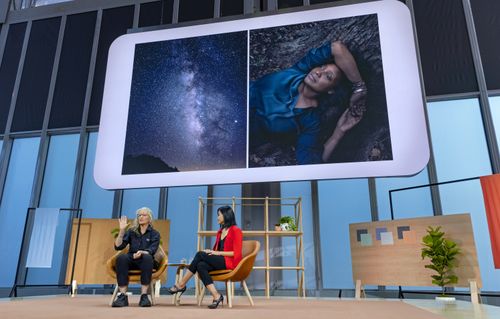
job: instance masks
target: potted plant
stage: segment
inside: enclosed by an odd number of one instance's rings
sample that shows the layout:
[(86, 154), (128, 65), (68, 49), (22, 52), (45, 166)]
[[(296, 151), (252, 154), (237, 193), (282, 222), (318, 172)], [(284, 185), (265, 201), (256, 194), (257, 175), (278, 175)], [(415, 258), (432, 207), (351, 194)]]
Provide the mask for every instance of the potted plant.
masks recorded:
[(442, 231), (440, 226), (434, 228), (430, 226), (427, 229), (427, 235), (422, 238), (423, 247), (421, 251), (422, 260), (426, 258), (430, 259), (430, 264), (425, 265), (425, 268), (434, 270), (437, 274), (431, 276), (432, 278), (432, 283), (442, 288), (442, 294), (435, 299), (443, 301), (452, 302), (456, 299), (453, 297), (449, 297), (445, 295), (445, 287), (451, 284), (455, 284), (458, 282), (458, 278), (453, 271), (456, 266), (456, 258), (459, 253), (460, 255), (460, 249), (454, 241), (445, 237), (445, 233)]
[(282, 216), (280, 219), (280, 225), (282, 230), (289, 231), (297, 231), (297, 226), (295, 220), (295, 218), (290, 216)]

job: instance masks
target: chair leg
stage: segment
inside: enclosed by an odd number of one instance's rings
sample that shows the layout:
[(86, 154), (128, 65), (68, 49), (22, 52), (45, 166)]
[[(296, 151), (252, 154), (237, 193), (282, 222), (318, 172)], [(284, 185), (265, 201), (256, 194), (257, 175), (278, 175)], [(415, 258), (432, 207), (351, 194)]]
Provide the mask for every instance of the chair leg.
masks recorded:
[(247, 286), (246, 281), (243, 280), (241, 283), (248, 298), (251, 305), (252, 306), (254, 306), (254, 303), (252, 298), (250, 294)]
[(202, 303), (204, 298), (205, 292), (205, 286), (203, 286), (202, 285), (201, 290), (198, 297), (198, 306), (201, 306)]
[(109, 307), (110, 305), (111, 307), (114, 300), (115, 299), (118, 292), (119, 287), (118, 286), (116, 283), (115, 288), (113, 294), (109, 303)]
[(151, 304), (154, 306), (156, 303), (155, 297), (156, 285), (156, 280), (152, 280), (148, 288), (151, 299)]
[(155, 297), (157, 300), (160, 296), (161, 282), (162, 281), (158, 279), (159, 280), (156, 280), (155, 290), (154, 291)]
[(232, 308), (232, 288), (233, 284), (231, 280), (228, 280), (226, 285), (227, 289), (227, 300), (229, 308)]

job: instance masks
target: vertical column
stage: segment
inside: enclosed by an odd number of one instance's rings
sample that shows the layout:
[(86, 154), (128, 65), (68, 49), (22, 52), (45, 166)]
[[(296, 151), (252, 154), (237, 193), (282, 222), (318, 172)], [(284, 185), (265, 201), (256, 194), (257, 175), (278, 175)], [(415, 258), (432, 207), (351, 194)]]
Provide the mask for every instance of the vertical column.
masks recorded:
[(490, 160), (493, 173), (500, 173), (500, 155), (495, 133), (493, 120), (488, 97), (487, 86), (481, 59), (480, 52), (474, 21), (470, 0), (462, 0), (471, 49), (475, 71), (479, 89), (479, 100), (486, 140), (490, 157)]
[[(417, 34), (415, 18), (413, 6), (413, 0), (406, 0), (407, 5), (410, 11), (411, 16), (412, 20), (413, 32), (415, 40), (415, 44), (418, 64), (420, 76), (420, 81), (422, 89), (422, 96), (424, 101), (426, 101), (425, 87), (423, 81), (422, 69), (419, 46)], [(436, 169), (434, 157), (431, 137), (429, 129), (430, 126), (426, 107), (424, 107), (429, 147), (430, 147), (430, 158), (427, 167), (428, 171), (429, 183), (432, 184), (438, 182)], [(442, 208), (440, 198), (439, 188), (437, 187), (431, 186), (430, 189), (434, 214), (435, 215), (442, 215)]]

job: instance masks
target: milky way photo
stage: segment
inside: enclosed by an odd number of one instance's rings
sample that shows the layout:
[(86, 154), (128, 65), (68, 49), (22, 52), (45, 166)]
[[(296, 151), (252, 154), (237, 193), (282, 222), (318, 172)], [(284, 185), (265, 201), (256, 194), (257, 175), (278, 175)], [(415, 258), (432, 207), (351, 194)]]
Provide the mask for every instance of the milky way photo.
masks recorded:
[(140, 44), (136, 44), (122, 173), (131, 174), (246, 168), (247, 70), (247, 31)]

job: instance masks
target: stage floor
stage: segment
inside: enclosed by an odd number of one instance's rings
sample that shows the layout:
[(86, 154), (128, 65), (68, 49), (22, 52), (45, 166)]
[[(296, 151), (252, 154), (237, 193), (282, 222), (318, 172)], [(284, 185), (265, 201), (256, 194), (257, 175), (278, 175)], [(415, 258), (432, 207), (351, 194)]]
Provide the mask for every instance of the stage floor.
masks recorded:
[(111, 296), (98, 296), (80, 295), (74, 298), (63, 296), (56, 296), (21, 298), (0, 299), (0, 318), (4, 319), (17, 318), (87, 318), (99, 319), (122, 318), (157, 318), (176, 318), (189, 319), (193, 318), (236, 319), (265, 319), (269, 318), (284, 319), (323, 318), (360, 319), (364, 318), (377, 319), (437, 319), (441, 318), (458, 319), (465, 318), (472, 319), (476, 318), (487, 319), (500, 318), (500, 307), (485, 305), (474, 306), (468, 302), (458, 301), (453, 305), (446, 305), (437, 303), (432, 300), (387, 300), (369, 299), (365, 300), (316, 298), (308, 298), (304, 299), (275, 297), (269, 299), (254, 297), (255, 306), (251, 308), (246, 298), (240, 296), (234, 299), (233, 308), (225, 306), (216, 310), (207, 309), (208, 297), (203, 306), (198, 307), (194, 298), (189, 296), (183, 297), (180, 306), (171, 305), (171, 298), (164, 296), (160, 297), (156, 306), (149, 308), (141, 308), (137, 306), (139, 296), (129, 296), (130, 307), (121, 308), (112, 308), (107, 305)]

